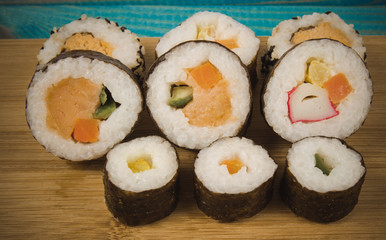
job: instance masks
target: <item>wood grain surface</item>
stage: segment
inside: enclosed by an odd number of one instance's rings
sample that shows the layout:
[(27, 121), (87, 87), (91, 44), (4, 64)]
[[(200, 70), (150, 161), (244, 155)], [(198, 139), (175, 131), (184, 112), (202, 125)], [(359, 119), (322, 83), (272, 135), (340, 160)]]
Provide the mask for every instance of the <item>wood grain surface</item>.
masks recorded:
[[(386, 79), (386, 36), (365, 36), (364, 41), (367, 48), (367, 63), (374, 85), (374, 93), (372, 106), (365, 124), (345, 141), (363, 155), (367, 169), (367, 175), (357, 205), (349, 215), (340, 221), (328, 224), (314, 223), (294, 215), (280, 199), (278, 193), (278, 183), (282, 176), (286, 154), (290, 144), (279, 137), (266, 125), (260, 112), (260, 97), (261, 79), (254, 91), (254, 103), (252, 120), (245, 136), (264, 146), (279, 166), (276, 177), (273, 199), (265, 209), (253, 217), (230, 223), (219, 223), (203, 214), (197, 207), (193, 197), (192, 171), (196, 152), (176, 148), (181, 159), (180, 180), (180, 194), (177, 209), (168, 217), (152, 224), (136, 227), (127, 227), (116, 221), (105, 207), (102, 175), (105, 159), (85, 162), (72, 162), (59, 159), (46, 151), (35, 140), (31, 134), (25, 119), (25, 94), (37, 62), (36, 57), (45, 39), (29, 40), (0, 40), (0, 113), (0, 239), (169, 239), (193, 238), (228, 239), (309, 239), (313, 238), (356, 239), (386, 239)], [(160, 134), (145, 111), (141, 120), (130, 138), (155, 134)], [(141, 38), (146, 50), (146, 63), (148, 68), (154, 60), (154, 47), (159, 38)], [(261, 46), (259, 56), (263, 55), (267, 37), (261, 37)], [(258, 70), (262, 66), (259, 57)]]

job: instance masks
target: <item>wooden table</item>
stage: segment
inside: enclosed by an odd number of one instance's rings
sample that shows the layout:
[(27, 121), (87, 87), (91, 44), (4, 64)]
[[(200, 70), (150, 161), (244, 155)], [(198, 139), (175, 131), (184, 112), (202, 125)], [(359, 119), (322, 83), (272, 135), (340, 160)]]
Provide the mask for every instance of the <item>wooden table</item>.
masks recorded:
[[(273, 199), (265, 209), (253, 217), (230, 223), (219, 223), (204, 215), (197, 207), (193, 198), (192, 169), (196, 153), (178, 148), (181, 159), (180, 197), (177, 209), (167, 218), (149, 225), (134, 227), (126, 227), (115, 220), (105, 206), (102, 173), (105, 161), (71, 162), (59, 159), (44, 150), (31, 135), (25, 119), (25, 94), (37, 62), (36, 57), (44, 41), (43, 39), (33, 40), (0, 40), (0, 113), (0, 239), (52, 239), (63, 238), (90, 239), (175, 238), (189, 237), (198, 238), (238, 238), (285, 239), (336, 238), (362, 238), (367, 239), (386, 238), (386, 62), (386, 36), (364, 36), (368, 58), (367, 63), (374, 85), (373, 103), (365, 124), (345, 141), (363, 155), (367, 168), (367, 173), (357, 206), (348, 216), (341, 220), (330, 224), (317, 224), (296, 216), (283, 204), (278, 195), (278, 184), (283, 172), (285, 157), (290, 144), (279, 137), (266, 125), (259, 110), (260, 104), (259, 100), (261, 81), (254, 90), (254, 106), (251, 125), (245, 135), (265, 147), (279, 166), (276, 178)], [(143, 117), (131, 138), (159, 133), (151, 121), (147, 113), (143, 112)], [(159, 38), (142, 38), (146, 51), (147, 68), (154, 60), (154, 47)], [(263, 54), (267, 37), (261, 37), (262, 42), (259, 56)], [(262, 66), (259, 58), (258, 67)]]

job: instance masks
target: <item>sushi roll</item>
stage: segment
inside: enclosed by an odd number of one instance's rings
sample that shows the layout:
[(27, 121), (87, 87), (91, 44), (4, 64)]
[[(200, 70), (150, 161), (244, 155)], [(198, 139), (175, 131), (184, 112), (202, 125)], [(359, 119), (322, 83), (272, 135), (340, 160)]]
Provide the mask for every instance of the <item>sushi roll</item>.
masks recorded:
[(36, 71), (32, 79), (26, 95), (26, 118), (33, 136), (49, 152), (61, 158), (76, 161), (96, 159), (102, 156), (116, 144), (122, 141), (132, 130), (143, 107), (142, 95), (133, 72), (117, 60), (97, 52), (85, 50), (74, 50), (58, 55), (42, 69)]
[(208, 147), (201, 150), (198, 154), (194, 164), (194, 188), (196, 201), (198, 206), (201, 211), (210, 217), (221, 222), (230, 222), (242, 218), (251, 217), (263, 210), (272, 198), (274, 177), (277, 167), (276, 163), (270, 157), (266, 150), (249, 139), (237, 137), (227, 137), (216, 141)]
[(179, 147), (190, 149), (200, 149), (207, 146), (214, 141), (224, 136), (234, 136), (240, 133), (246, 125), (251, 108), (251, 92), (248, 72), (236, 54), (218, 43), (202, 40), (200, 41), (188, 41), (176, 46), (156, 60), (149, 70), (145, 79), (146, 89), (146, 103), (151, 116), (156, 124), (168, 139)]
[(107, 155), (107, 160), (104, 175), (105, 202), (108, 209), (116, 219), (127, 225), (132, 226), (146, 224), (159, 220), (171, 214), (176, 207), (178, 194), (177, 195), (178, 186), (177, 182), (179, 161), (175, 150), (169, 142), (158, 136), (148, 136), (134, 139), (128, 142), (122, 143), (114, 147)]
[(272, 31), (271, 35), (267, 41), (267, 51), (262, 60), (264, 73), (268, 73), (273, 66), (280, 58), (283, 54), (295, 45), (307, 40), (314, 39), (328, 38), (339, 41), (355, 50), (364, 61), (366, 58), (366, 50), (359, 32), (354, 29), (352, 24), (348, 24), (336, 14), (332, 12), (327, 12), (325, 13), (314, 13), (310, 15), (305, 15), (302, 17), (295, 17), (291, 19), (280, 22)]
[(280, 189), (281, 196), (283, 200), (293, 212), (297, 215), (316, 222), (332, 222), (343, 218), (351, 212), (357, 203), (362, 185), (365, 178), (366, 169), (361, 154), (350, 147), (344, 142), (335, 138), (317, 137), (309, 137), (294, 143), (288, 152), (285, 170)]
[(37, 56), (38, 62), (38, 69), (41, 68), (53, 58), (60, 53), (73, 50), (90, 50), (97, 51), (120, 61), (134, 72), (138, 76), (142, 76), (145, 71), (145, 65), (144, 58), (145, 50), (137, 36), (125, 27), (119, 27), (117, 23), (106, 19), (87, 17), (86, 15), (82, 15), (79, 19), (71, 22), (59, 28), (54, 28), (48, 40), (46, 40), (41, 50)]
[(243, 63), (248, 67), (251, 78), (255, 83), (256, 75), (256, 58), (259, 47), (260, 41), (252, 30), (246, 26), (238, 22), (232, 18), (224, 14), (217, 12), (202, 11), (196, 13), (184, 21), (177, 27), (171, 30), (161, 37), (155, 49), (157, 56), (160, 56), (178, 44), (186, 41), (197, 40), (202, 40), (215, 41), (225, 46), (230, 49), (238, 55)]
[(354, 50), (337, 41), (328, 39), (307, 40), (297, 45), (287, 52), (280, 60), (267, 78), (267, 82), (263, 89), (262, 98), (263, 113), (267, 122), (280, 136), (288, 141), (293, 142), (309, 136), (325, 136), (343, 139), (349, 136), (359, 129), (369, 112), (373, 94), (372, 81), (364, 62)]

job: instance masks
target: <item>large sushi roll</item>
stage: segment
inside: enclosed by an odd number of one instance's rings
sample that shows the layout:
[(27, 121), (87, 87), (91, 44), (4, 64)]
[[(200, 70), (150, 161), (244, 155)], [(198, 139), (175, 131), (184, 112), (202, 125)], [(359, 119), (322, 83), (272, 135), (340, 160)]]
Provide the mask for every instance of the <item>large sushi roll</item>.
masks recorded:
[(104, 176), (105, 200), (108, 210), (120, 221), (130, 226), (146, 224), (159, 220), (171, 214), (176, 207), (178, 194), (177, 195), (178, 185), (177, 181), (179, 164), (176, 151), (170, 143), (161, 137), (155, 136), (148, 136), (135, 139), (115, 146), (107, 155), (107, 161)]
[(142, 95), (133, 72), (119, 61), (97, 52), (84, 50), (74, 50), (58, 55), (42, 69), (36, 71), (32, 79), (26, 95), (26, 118), (33, 135), (39, 143), (45, 147), (47, 151), (61, 158), (75, 161), (96, 159), (102, 156), (116, 144), (122, 141), (133, 129), (143, 106)]
[(339, 220), (349, 214), (357, 204), (362, 184), (364, 183), (366, 169), (361, 154), (350, 147), (344, 142), (335, 138), (317, 137), (311, 137), (299, 141), (293, 144), (288, 152), (285, 170), (280, 189), (282, 199), (295, 214), (316, 222), (331, 222)]
[(248, 67), (251, 79), (255, 80), (256, 76), (256, 59), (259, 48), (260, 41), (252, 30), (246, 26), (238, 22), (232, 18), (222, 13), (203, 11), (196, 13), (184, 21), (177, 27), (171, 30), (161, 37), (155, 49), (157, 56), (160, 56), (178, 44), (186, 41), (197, 40), (202, 40), (215, 41), (225, 46), (230, 49), (238, 55), (243, 63)]
[(275, 132), (288, 141), (293, 142), (309, 136), (326, 136), (344, 139), (360, 128), (369, 112), (373, 94), (372, 83), (369, 73), (361, 57), (352, 49), (335, 40), (324, 39), (306, 41), (295, 46), (285, 54), (275, 66), (268, 78), (262, 94), (262, 106), (265, 119)]
[(37, 56), (38, 60), (38, 68), (42, 67), (57, 55), (63, 52), (74, 50), (91, 50), (100, 52), (113, 58), (117, 59), (133, 71), (136, 75), (141, 76), (145, 70), (145, 65), (144, 58), (145, 50), (141, 44), (139, 38), (126, 27), (119, 27), (117, 23), (107, 19), (87, 17), (86, 15), (82, 15), (79, 19), (71, 22), (59, 28), (54, 28), (48, 40), (46, 40), (41, 50)]
[(219, 139), (208, 147), (203, 149), (199, 152), (194, 164), (194, 186), (196, 202), (200, 210), (210, 217), (223, 222), (230, 222), (242, 218), (251, 217), (264, 209), (271, 199), (273, 190), (273, 185), (274, 177), (277, 167), (276, 163), (270, 157), (267, 151), (261, 146), (254, 144), (252, 140), (245, 138), (231, 137), (227, 138)]
[(146, 89), (146, 103), (153, 119), (160, 129), (170, 141), (181, 147), (191, 149), (200, 149), (207, 146), (214, 141), (222, 137), (238, 135), (246, 124), (251, 108), (251, 92), (248, 72), (236, 54), (219, 44), (211, 41), (189, 41), (176, 46), (156, 60), (149, 71), (145, 79)]
[(267, 53), (262, 57), (263, 67), (263, 72), (267, 73), (271, 68), (280, 58), (284, 53), (297, 44), (307, 40), (314, 39), (328, 38), (339, 41), (355, 50), (364, 61), (366, 57), (366, 49), (364, 46), (362, 38), (357, 30), (355, 30), (353, 24), (348, 24), (336, 14), (332, 12), (327, 12), (325, 13), (314, 13), (310, 15), (305, 15), (302, 17), (295, 17), (291, 19), (280, 22), (275, 28), (273, 28), (271, 36), (267, 39)]

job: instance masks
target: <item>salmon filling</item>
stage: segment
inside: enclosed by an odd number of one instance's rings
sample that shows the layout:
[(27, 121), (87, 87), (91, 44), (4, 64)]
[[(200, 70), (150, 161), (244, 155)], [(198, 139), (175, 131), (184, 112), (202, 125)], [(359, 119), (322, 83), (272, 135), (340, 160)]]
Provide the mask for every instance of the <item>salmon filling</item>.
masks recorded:
[(242, 161), (238, 158), (233, 158), (231, 159), (222, 161), (220, 164), (221, 165), (226, 165), (228, 171), (230, 175), (237, 173), (241, 168), (245, 166)]
[(238, 47), (237, 39), (233, 38), (225, 39), (218, 39), (216, 35), (216, 26), (212, 25), (208, 25), (208, 26), (199, 27), (197, 32), (198, 32), (196, 39), (199, 40), (208, 40), (217, 42), (226, 47), (229, 49), (239, 48)]
[(208, 61), (198, 67), (188, 70), (188, 77), (185, 83), (193, 88), (193, 100), (186, 105), (182, 110), (184, 114), (189, 120), (190, 124), (201, 127), (216, 127), (226, 123), (232, 119), (232, 109), (228, 87), (228, 83), (222, 76), (218, 69)]
[(305, 29), (301, 29), (292, 35), (291, 41), (293, 44), (297, 44), (302, 42), (308, 40), (312, 39), (327, 38), (339, 41), (347, 46), (351, 47), (351, 43), (347, 36), (339, 29), (337, 29), (333, 27), (327, 22), (321, 22), (323, 23), (319, 23), (316, 27), (307, 28)]
[[(98, 131), (99, 120), (93, 119), (93, 114), (98, 106), (100, 105), (100, 100), (99, 96), (102, 89), (102, 85), (98, 85), (87, 79), (83, 78), (73, 78), (69, 77), (60, 81), (59, 83), (47, 89), (46, 100), (47, 112), (46, 123), (49, 128), (53, 129), (62, 137), (66, 139), (71, 139), (76, 125), (78, 126), (77, 130), (79, 130), (77, 136), (81, 136), (80, 139), (74, 139), (84, 142), (92, 142), (97, 141), (97, 136), (95, 139), (95, 134), (99, 135), (99, 132), (95, 133), (95, 131)], [(84, 128), (83, 125), (90, 125), (87, 127), (89, 136), (84, 139), (82, 132)], [(79, 121), (79, 119), (86, 120), (84, 121)], [(87, 121), (89, 120), (95, 120), (93, 121)]]
[(80, 50), (89, 50), (96, 51), (109, 56), (112, 57), (112, 53), (114, 49), (109, 43), (102, 40), (96, 38), (90, 33), (76, 33), (67, 39), (64, 44), (63, 51)]

